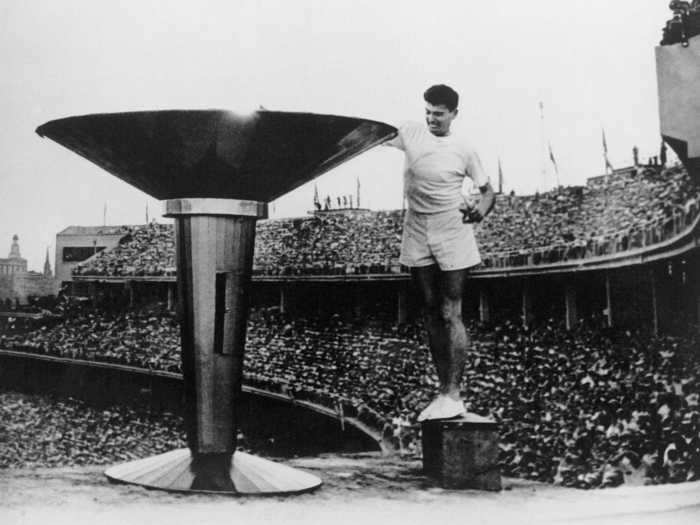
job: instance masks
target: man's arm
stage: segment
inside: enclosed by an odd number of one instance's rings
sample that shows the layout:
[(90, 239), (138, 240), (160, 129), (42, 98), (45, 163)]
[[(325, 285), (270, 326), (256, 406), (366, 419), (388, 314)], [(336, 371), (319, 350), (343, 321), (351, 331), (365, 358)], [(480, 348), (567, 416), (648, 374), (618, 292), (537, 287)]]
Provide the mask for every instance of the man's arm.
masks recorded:
[(401, 137), (399, 136), (399, 132), (398, 130), (379, 145), (393, 147), (403, 150), (403, 143)]
[(463, 214), (463, 222), (468, 223), (476, 223), (480, 222), (491, 212), (495, 205), (495, 194), (490, 182), (486, 182), (486, 184), (480, 187), (481, 197), (477, 205), (460, 208)]
[(481, 198), (477, 204), (473, 204), (466, 202), (464, 206), (459, 207), (463, 214), (463, 222), (468, 223), (474, 223), (481, 222), (486, 215), (492, 210), (495, 204), (495, 194), (481, 163), (479, 156), (473, 149), (466, 149), (466, 166), (465, 175), (471, 178), (474, 184), (478, 186), (481, 194)]
[(485, 185), (479, 188), (481, 194), (481, 198), (477, 207), (482, 217), (482, 219), (488, 215), (493, 209), (496, 201), (495, 197), (495, 193), (489, 181)]
[(411, 123), (405, 122), (400, 124), (393, 135), (387, 140), (381, 143), (381, 146), (387, 146), (396, 148), (402, 151), (405, 151), (405, 135), (410, 126)]

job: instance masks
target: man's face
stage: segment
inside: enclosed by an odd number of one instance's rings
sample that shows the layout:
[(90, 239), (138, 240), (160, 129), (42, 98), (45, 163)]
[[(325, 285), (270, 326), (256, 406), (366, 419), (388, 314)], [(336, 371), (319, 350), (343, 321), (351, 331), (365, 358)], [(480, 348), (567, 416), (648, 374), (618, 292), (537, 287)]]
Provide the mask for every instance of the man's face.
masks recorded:
[(449, 134), (451, 123), (457, 115), (458, 110), (450, 111), (448, 109), (445, 105), (434, 105), (426, 102), (425, 113), (426, 122), (431, 133), (437, 136), (444, 136)]

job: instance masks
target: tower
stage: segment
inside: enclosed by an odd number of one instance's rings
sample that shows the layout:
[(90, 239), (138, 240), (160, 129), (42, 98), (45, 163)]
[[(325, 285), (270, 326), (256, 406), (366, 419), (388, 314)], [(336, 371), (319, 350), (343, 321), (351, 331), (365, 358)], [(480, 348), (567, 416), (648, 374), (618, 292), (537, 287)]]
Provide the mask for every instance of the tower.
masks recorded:
[(23, 273), (27, 271), (27, 260), (21, 256), (19, 244), (19, 238), (16, 233), (12, 238), (12, 242), (10, 252), (7, 259), (0, 259), (1, 262), (0, 267), (0, 273), (5, 274), (12, 274)]
[(51, 266), (49, 260), (49, 250), (47, 246), (46, 252), (45, 263), (44, 261), (43, 275), (46, 277), (52, 277), (52, 271)]
[(20, 251), (19, 244), (18, 242), (19, 238), (17, 234), (14, 234), (12, 240), (11, 250), (8, 256), (8, 258), (13, 259), (20, 259), (21, 257)]

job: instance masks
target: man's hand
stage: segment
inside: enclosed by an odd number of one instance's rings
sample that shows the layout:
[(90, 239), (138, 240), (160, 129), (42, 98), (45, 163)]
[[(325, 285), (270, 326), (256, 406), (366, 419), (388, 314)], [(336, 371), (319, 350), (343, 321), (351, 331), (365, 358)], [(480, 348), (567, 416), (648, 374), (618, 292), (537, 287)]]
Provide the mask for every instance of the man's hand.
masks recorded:
[(479, 209), (477, 205), (473, 203), (465, 202), (459, 209), (463, 215), (462, 219), (463, 223), (477, 223), (483, 221), (483, 216)]

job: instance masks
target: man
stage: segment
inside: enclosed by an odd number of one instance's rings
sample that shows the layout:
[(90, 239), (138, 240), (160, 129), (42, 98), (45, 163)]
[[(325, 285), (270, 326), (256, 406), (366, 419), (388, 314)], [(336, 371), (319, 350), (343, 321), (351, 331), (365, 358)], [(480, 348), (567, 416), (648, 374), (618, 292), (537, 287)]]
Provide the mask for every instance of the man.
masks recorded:
[[(404, 224), (400, 262), (409, 267), (424, 302), (429, 345), (440, 383), (439, 395), (419, 414), (418, 420), (448, 418), (460, 416), (466, 413), (461, 396), (461, 382), (469, 340), (462, 319), (462, 299), (468, 269), (481, 262), (471, 223), (479, 222), (492, 210), (495, 200), (493, 190), (476, 153), (462, 140), (451, 132), (451, 125), (458, 113), (458, 94), (450, 87), (436, 84), (425, 91), (425, 123), (406, 123), (399, 128), (398, 136), (386, 143), (405, 152), (404, 190), (408, 205)], [(468, 203), (462, 193), (464, 177), (470, 177), (482, 194), (478, 205)]]

